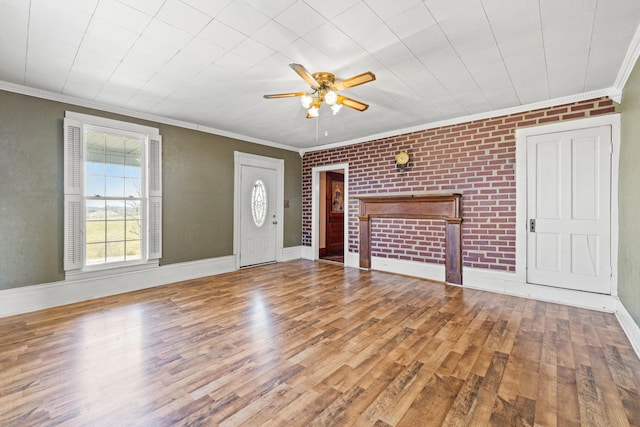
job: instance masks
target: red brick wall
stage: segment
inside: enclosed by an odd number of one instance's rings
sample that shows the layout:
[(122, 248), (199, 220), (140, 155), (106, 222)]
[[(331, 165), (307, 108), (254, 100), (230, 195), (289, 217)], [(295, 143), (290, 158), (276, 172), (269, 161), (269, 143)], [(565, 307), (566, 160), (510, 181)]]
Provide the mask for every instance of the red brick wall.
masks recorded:
[[(432, 192), (459, 192), (463, 194), (462, 208), (463, 266), (515, 272), (515, 204), (516, 200), (515, 165), (515, 130), (519, 128), (616, 112), (614, 102), (607, 98), (600, 98), (570, 104), (430, 129), (338, 148), (306, 153), (303, 160), (303, 245), (311, 246), (311, 227), (312, 167), (349, 162), (349, 203), (348, 207), (349, 251), (358, 253), (358, 201), (352, 198), (357, 195), (403, 192), (423, 193)], [(382, 257), (434, 263), (444, 263), (444, 222), (424, 220), (389, 220), (377, 219), (372, 222), (372, 255)], [(394, 155), (401, 149), (408, 149), (411, 155), (409, 170), (402, 172), (396, 169)]]

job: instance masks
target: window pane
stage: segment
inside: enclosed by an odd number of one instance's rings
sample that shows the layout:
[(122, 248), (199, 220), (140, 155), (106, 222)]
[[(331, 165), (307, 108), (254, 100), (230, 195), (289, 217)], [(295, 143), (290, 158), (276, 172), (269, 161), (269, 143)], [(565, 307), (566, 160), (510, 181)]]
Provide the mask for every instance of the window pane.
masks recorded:
[(257, 227), (261, 227), (264, 223), (266, 218), (267, 206), (267, 200), (265, 186), (262, 180), (256, 180), (253, 187), (251, 201), (252, 215), (254, 223)]
[(141, 259), (141, 249), (140, 240), (133, 240), (131, 241), (127, 241), (126, 244), (126, 259), (129, 260), (137, 260)]
[(130, 201), (126, 201), (126, 217), (127, 221), (136, 220), (141, 220), (141, 207), (142, 205), (140, 201), (134, 201), (128, 200)]
[(109, 159), (111, 162), (115, 161), (119, 161), (119, 163), (106, 163), (106, 175), (112, 177), (124, 177), (124, 169), (123, 158), (119, 156), (117, 157), (111, 155)]
[(125, 201), (108, 201), (107, 204), (107, 219), (112, 220), (124, 219), (125, 213)]
[(132, 240), (140, 239), (141, 237), (141, 232), (140, 223), (137, 219), (132, 221), (127, 221), (126, 224), (126, 237), (127, 241)]
[(125, 196), (128, 197), (132, 196), (138, 198), (142, 196), (141, 187), (141, 180), (136, 178), (125, 178)]
[(124, 178), (106, 177), (106, 197), (124, 197)]
[(94, 161), (88, 161), (85, 163), (86, 167), (86, 174), (93, 175), (104, 175), (105, 171), (104, 170), (104, 161), (100, 162)]
[(108, 242), (117, 241), (123, 241), (125, 237), (125, 220), (111, 220), (107, 222), (106, 234)]
[(106, 262), (119, 262), (125, 260), (125, 246), (124, 242), (110, 242), (106, 244), (107, 249), (106, 258)]
[(102, 176), (86, 175), (85, 194), (87, 196), (94, 196), (98, 195), (101, 196), (105, 196), (105, 178)]
[(104, 263), (105, 259), (105, 243), (92, 243), (86, 245), (86, 265), (94, 265)]
[(125, 138), (125, 162), (125, 176), (130, 177), (141, 178), (141, 169), (142, 147), (142, 140), (135, 138)]
[(106, 218), (106, 201), (100, 200), (86, 200), (86, 220), (97, 220)]
[(86, 225), (86, 243), (92, 243), (105, 242), (106, 234), (106, 222), (103, 220), (87, 220)]

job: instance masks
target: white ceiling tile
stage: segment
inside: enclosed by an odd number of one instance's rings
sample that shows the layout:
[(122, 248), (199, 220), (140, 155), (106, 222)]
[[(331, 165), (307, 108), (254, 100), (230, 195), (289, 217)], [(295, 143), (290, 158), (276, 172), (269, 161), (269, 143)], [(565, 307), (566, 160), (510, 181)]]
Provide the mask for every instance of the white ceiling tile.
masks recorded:
[(3, 59), (0, 63), (0, 75), (4, 81), (21, 84), (25, 84), (25, 60), (24, 55), (18, 56), (8, 54), (0, 50)]
[(352, 41), (346, 34), (341, 31), (331, 22), (326, 22), (305, 35), (305, 40), (307, 41), (323, 52), (330, 55), (343, 44)]
[(248, 4), (271, 18), (275, 17), (288, 8), (298, 1), (296, 0), (271, 0), (267, 1), (261, 0), (245, 0)]
[(0, 28), (3, 28), (0, 32), (0, 46), (8, 43), (21, 44), (26, 49), (28, 22), (28, 11), (22, 8), (14, 7), (10, 5), (2, 5), (0, 8)]
[(189, 34), (194, 35), (200, 32), (213, 18), (188, 5), (178, 0), (166, 0), (159, 12), (157, 13), (156, 18), (166, 23), (182, 30)]
[(478, 6), (470, 7), (457, 14), (450, 17), (439, 22), (442, 29), (448, 39), (452, 41), (470, 38), (476, 33), (487, 31), (490, 29), (484, 10), (479, 4)]
[(381, 25), (376, 28), (372, 28), (372, 31), (368, 33), (354, 38), (354, 40), (370, 53), (374, 55), (377, 53), (390, 46), (402, 44), (400, 41), (389, 28), (384, 25)]
[(122, 60), (118, 66), (118, 70), (121, 74), (125, 74), (129, 75), (136, 80), (142, 81), (146, 81), (151, 77), (166, 64), (166, 60), (151, 55), (141, 47), (136, 44)]
[(416, 57), (415, 56), (414, 53), (398, 40), (394, 43), (377, 49), (376, 51), (371, 53), (382, 63), (388, 65), (406, 61)]
[(333, 60), (321, 51), (303, 39), (297, 39), (297, 40), (281, 49), (280, 53), (286, 57), (290, 58), (290, 62), (293, 62), (302, 64), (311, 72), (325, 69), (326, 64), (333, 63)]
[(291, 43), (299, 37), (297, 35), (283, 26), (273, 21), (270, 21), (254, 33), (252, 37), (255, 40), (272, 49), (277, 50)]
[(448, 0), (424, 0), (425, 4), (436, 20), (436, 21), (440, 22), (461, 13), (470, 8), (476, 7), (480, 4), (480, 0), (458, 0), (454, 1)]
[(372, 10), (363, 3), (359, 3), (332, 19), (332, 22), (341, 30), (352, 38), (355, 38), (370, 34), (372, 28), (378, 28), (382, 26), (383, 22), (379, 17), (374, 14)]
[(27, 58), (28, 66), (36, 66), (45, 68), (48, 66), (56, 67), (69, 70), (72, 65), (77, 51), (77, 47), (73, 45), (62, 42), (51, 44), (47, 39), (34, 38), (30, 38), (29, 47), (27, 54)]
[(144, 50), (150, 55), (161, 59), (168, 60), (176, 54), (191, 38), (189, 34), (182, 30), (161, 21), (154, 19), (149, 25), (145, 31), (136, 42), (135, 46)]
[(234, 0), (180, 0), (184, 3), (187, 4), (213, 18), (214, 18)]
[(325, 0), (321, 1), (313, 0), (304, 0), (307, 4), (319, 13), (325, 18), (329, 20), (333, 19), (333, 18), (357, 4), (361, 2), (361, 0)]
[(265, 25), (270, 19), (269, 17), (246, 3), (243, 1), (234, 1), (225, 8), (215, 19), (242, 33), (250, 36), (258, 29)]
[(60, 41), (73, 44), (79, 44), (91, 19), (91, 14), (83, 12), (65, 5), (51, 1), (41, 0), (33, 0), (34, 6), (30, 14), (29, 30), (30, 34), (39, 35), (46, 37), (52, 45)]
[(103, 81), (99, 81), (88, 76), (77, 74), (70, 74), (65, 83), (62, 92), (63, 94), (83, 99), (93, 100), (101, 90), (104, 84)]
[(431, 27), (436, 25), (436, 22), (428, 10), (423, 3), (419, 3), (414, 6), (394, 16), (386, 21), (386, 23), (396, 35), (401, 38), (406, 38), (422, 31), (426, 28)]
[(68, 74), (68, 70), (52, 66), (45, 67), (29, 67), (26, 72), (25, 85), (37, 88), (51, 91), (57, 93), (61, 93)]
[(417, 56), (424, 54), (433, 50), (449, 45), (448, 41), (439, 26), (434, 26), (428, 27), (403, 39), (403, 41), (408, 48)]
[(31, 4), (29, 2), (22, 0), (0, 0), (0, 8), (4, 10), (6, 8), (13, 8), (22, 10), (26, 12), (28, 12), (30, 8)]
[(512, 0), (508, 1), (500, 0), (482, 0), (482, 6), (486, 13), (488, 18), (492, 25), (496, 23), (511, 22), (516, 26), (523, 17), (525, 18), (529, 17), (538, 21), (539, 21), (539, 2), (527, 0)]
[(138, 34), (142, 33), (153, 17), (116, 0), (101, 0), (94, 15), (94, 19), (97, 18)]
[(164, 96), (158, 96), (154, 94), (147, 93), (140, 91), (134, 95), (126, 102), (125, 106), (131, 109), (145, 111), (149, 111), (163, 100)]
[(230, 52), (234, 54), (252, 61), (254, 64), (269, 57), (274, 54), (274, 50), (252, 39), (246, 39), (237, 46)]
[(386, 20), (415, 6), (422, 3), (421, 0), (396, 0), (392, 2), (385, 0), (368, 0), (367, 4), (382, 20)]
[(62, 5), (85, 13), (92, 14), (94, 13), (96, 7), (99, 0), (49, 0)]
[(221, 22), (214, 20), (207, 25), (198, 35), (197, 37), (212, 43), (227, 50), (230, 50), (248, 37), (246, 35)]
[(363, 65), (371, 62), (372, 56), (361, 46), (351, 39), (348, 39), (343, 42), (336, 45), (326, 54), (343, 66), (348, 67), (358, 63)]
[(120, 2), (151, 16), (155, 16), (162, 6), (165, 0), (117, 0)]
[(158, 74), (171, 75), (187, 80), (191, 78), (207, 68), (227, 52), (210, 44), (214, 55), (207, 55), (206, 47), (202, 44), (208, 44), (208, 42), (202, 41), (197, 44), (203, 47), (203, 53), (199, 55), (196, 51), (192, 50), (195, 46), (191, 46), (180, 51), (171, 60), (158, 70)]
[(220, 67), (227, 70), (233, 70), (238, 73), (242, 73), (250, 68), (255, 65), (255, 61), (252, 60), (246, 57), (240, 56), (231, 52), (228, 52), (216, 61), (215, 64)]
[(137, 89), (133, 89), (115, 84), (111, 82), (107, 82), (101, 90), (95, 97), (95, 101), (105, 103), (105, 104), (118, 106), (123, 105), (137, 92)]
[(327, 22), (326, 18), (313, 9), (308, 5), (301, 1), (299, 1), (294, 3), (274, 18), (275, 21), (288, 28), (299, 36), (303, 36), (323, 24)]
[(84, 37), (81, 45), (81, 49), (92, 51), (111, 58), (122, 58), (131, 48), (138, 38), (139, 34), (102, 20), (94, 17)]
[(80, 49), (75, 59), (71, 72), (77, 74), (84, 75), (89, 77), (98, 78), (102, 80), (107, 80), (114, 71), (118, 65), (119, 61), (92, 51)]

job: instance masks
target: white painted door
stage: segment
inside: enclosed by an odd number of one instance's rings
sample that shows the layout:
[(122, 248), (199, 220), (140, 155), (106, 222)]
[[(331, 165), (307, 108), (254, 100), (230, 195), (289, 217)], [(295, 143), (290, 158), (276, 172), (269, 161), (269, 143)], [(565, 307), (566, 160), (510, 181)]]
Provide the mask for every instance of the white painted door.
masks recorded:
[(240, 174), (241, 197), (240, 206), (240, 267), (276, 261), (277, 231), (277, 210), (276, 189), (277, 171), (273, 169), (242, 164)]
[(527, 282), (565, 288), (605, 294), (611, 294), (611, 199), (610, 194), (611, 172), (611, 126), (601, 126), (592, 128), (527, 137), (527, 208), (528, 212), (527, 265)]

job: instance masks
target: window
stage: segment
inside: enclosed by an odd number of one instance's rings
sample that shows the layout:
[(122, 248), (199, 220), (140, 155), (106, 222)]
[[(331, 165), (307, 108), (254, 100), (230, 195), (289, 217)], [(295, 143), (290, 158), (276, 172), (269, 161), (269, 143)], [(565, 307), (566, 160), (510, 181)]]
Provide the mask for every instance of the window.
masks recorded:
[(262, 180), (258, 180), (254, 184), (252, 192), (251, 201), (252, 216), (254, 222), (257, 227), (261, 227), (264, 223), (266, 218), (267, 208), (267, 196), (265, 186)]
[(65, 120), (65, 271), (83, 271), (142, 264), (161, 258), (161, 138), (157, 129), (144, 126), (68, 112)]

